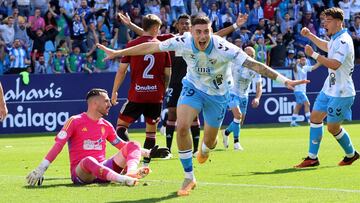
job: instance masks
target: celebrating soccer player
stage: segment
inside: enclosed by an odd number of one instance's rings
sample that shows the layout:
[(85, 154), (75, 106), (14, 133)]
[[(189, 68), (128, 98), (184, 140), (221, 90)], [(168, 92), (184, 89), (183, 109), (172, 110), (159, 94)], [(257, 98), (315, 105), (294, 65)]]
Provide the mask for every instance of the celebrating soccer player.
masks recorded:
[[(171, 64), (169, 53), (164, 52), (162, 53), (148, 54), (133, 56), (125, 56), (122, 60), (114, 81), (111, 100), (113, 104), (117, 104), (117, 100), (118, 90), (124, 80), (129, 64), (131, 69), (131, 82), (128, 95), (128, 100), (122, 108), (117, 123), (117, 133), (119, 137), (126, 141), (129, 140), (127, 133), (127, 128), (143, 114), (146, 121), (146, 137), (143, 148), (150, 149), (155, 146), (156, 140), (156, 136), (157, 124), (160, 118), (161, 111), (164, 94), (170, 78)], [(130, 47), (147, 42), (151, 42), (158, 41), (156, 37), (161, 25), (161, 19), (152, 13), (143, 17), (143, 26), (145, 33), (140, 37), (128, 43), (126, 47)], [(150, 161), (150, 158), (144, 158), (144, 165), (148, 165)]]
[[(137, 167), (140, 161), (141, 155), (148, 157), (160, 154), (166, 156), (169, 152), (167, 149), (154, 147), (152, 150), (141, 149), (139, 143), (135, 142), (125, 142), (118, 137), (112, 125), (102, 117), (108, 114), (111, 104), (106, 90), (100, 89), (92, 89), (86, 96), (88, 107), (88, 111), (71, 117), (66, 123), (57, 135), (55, 139), (55, 143), (38, 167), (27, 175), (27, 180), (29, 185), (42, 185), (43, 175), (47, 169), (64, 147), (65, 143), (68, 142), (69, 148), (71, 178), (74, 184), (106, 183), (111, 181), (123, 184), (129, 186), (133, 186), (137, 184), (139, 178), (145, 177), (151, 170), (147, 167)], [(109, 159), (105, 159), (106, 140), (108, 141), (120, 151)], [(120, 173), (125, 173), (125, 175), (120, 175)]]
[[(166, 142), (167, 146), (171, 151), (173, 136), (176, 126), (175, 127), (177, 117), (176, 112), (178, 100), (182, 89), (182, 80), (186, 74), (187, 68), (186, 62), (183, 58), (181, 54), (177, 54), (175, 50), (175, 53), (170, 51), (172, 64), (171, 77), (168, 89), (167, 90), (167, 97), (166, 106), (168, 110), (168, 117), (166, 123)], [(168, 34), (162, 34), (157, 36), (157, 40), (163, 41), (183, 34), (190, 31), (191, 25), (190, 16), (186, 14), (183, 14), (178, 17), (176, 24), (176, 27), (178, 31), (178, 35)], [(193, 145), (193, 156), (196, 156), (197, 153), (200, 135), (200, 122), (198, 118), (199, 117), (195, 117), (191, 125), (190, 129), (192, 137)], [(235, 23), (231, 26), (229, 26), (220, 30), (214, 34), (218, 35), (222, 37), (227, 35), (234, 31), (239, 27), (246, 23), (248, 16), (240, 13)], [(141, 36), (144, 34), (144, 30), (132, 23), (129, 16), (118, 13), (119, 19), (132, 30)]]
[(249, 57), (239, 48), (220, 37), (212, 34), (211, 22), (207, 16), (198, 16), (192, 19), (191, 33), (185, 33), (181, 36), (175, 37), (162, 42), (150, 42), (142, 44), (129, 48), (121, 50), (113, 50), (98, 44), (98, 47), (104, 50), (107, 54), (109, 59), (122, 55), (142, 55), (166, 51), (175, 51), (182, 55), (186, 62), (189, 70), (183, 80), (183, 88), (178, 102), (177, 115), (177, 140), (180, 160), (185, 172), (185, 178), (182, 186), (177, 194), (181, 196), (189, 194), (192, 189), (196, 186), (196, 180), (194, 175), (192, 159), (192, 143), (189, 134), (189, 130), (194, 119), (202, 109), (204, 118), (204, 138), (200, 145), (197, 159), (199, 163), (204, 163), (208, 159), (210, 150), (216, 147), (218, 130), (223, 120), (229, 95), (229, 90), (232, 85), (231, 76), (230, 62), (249, 68), (265, 76), (269, 77), (282, 83), (287, 87), (291, 89), (296, 85), (308, 82), (309, 81), (296, 81), (290, 80), (264, 64), (260, 63)]
[[(299, 112), (302, 106), (304, 106), (305, 116), (307, 122), (310, 123), (310, 103), (306, 94), (306, 84), (295, 86), (294, 93), (296, 104), (296, 105), (293, 111), (292, 118), (290, 125), (292, 127), (300, 126), (296, 122)], [(306, 65), (307, 59), (304, 53), (300, 52), (299, 54), (298, 52), (298, 58), (294, 67), (293, 66), (294, 78), (297, 79), (307, 79), (307, 73), (312, 71), (316, 69), (322, 64), (318, 63), (314, 64), (316, 65), (310, 66)]]
[(352, 78), (352, 74), (354, 70), (354, 48), (352, 39), (347, 30), (343, 28), (344, 12), (339, 8), (334, 7), (327, 9), (322, 13), (325, 15), (325, 28), (327, 31), (327, 35), (332, 37), (329, 42), (321, 39), (314, 35), (306, 28), (301, 29), (301, 34), (311, 40), (319, 48), (328, 53), (328, 57), (319, 54), (313, 50), (311, 46), (305, 45), (305, 51), (306, 55), (310, 56), (318, 62), (328, 68), (328, 76), (321, 91), (317, 97), (310, 118), (310, 136), (308, 156), (305, 160), (295, 167), (300, 168), (315, 166), (319, 165), (318, 154), (319, 149), (323, 133), (323, 120), (327, 115), (327, 129), (333, 135), (345, 152), (345, 156), (339, 164), (341, 166), (350, 165), (359, 158), (359, 154), (355, 150), (353, 146), (349, 135), (341, 125), (342, 121), (347, 120), (351, 120), (352, 116), (351, 107), (354, 101), (355, 95), (355, 90)]
[[(260, 75), (254, 71), (237, 65), (233, 64), (232, 69), (232, 74), (234, 81), (234, 85), (230, 92), (230, 101), (228, 105), (232, 112), (234, 117), (233, 121), (230, 124), (226, 129), (222, 131), (224, 148), (228, 148), (229, 144), (229, 137), (230, 133), (233, 133), (234, 139), (234, 150), (244, 150), (239, 141), (240, 137), (240, 130), (245, 118), (247, 110), (250, 85), (254, 79), (256, 83), (256, 95), (251, 104), (253, 108), (257, 108), (259, 106), (260, 98), (262, 94), (262, 87), (261, 83), (262, 79)], [(247, 55), (255, 59), (255, 49), (251, 47), (246, 47), (244, 50)]]

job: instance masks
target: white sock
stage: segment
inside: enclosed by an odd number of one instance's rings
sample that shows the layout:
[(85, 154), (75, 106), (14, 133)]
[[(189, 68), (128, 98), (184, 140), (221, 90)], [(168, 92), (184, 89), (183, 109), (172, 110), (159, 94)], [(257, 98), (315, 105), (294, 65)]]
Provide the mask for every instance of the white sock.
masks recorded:
[(204, 142), (202, 144), (202, 153), (205, 154), (210, 152), (210, 149), (206, 146)]
[(192, 172), (185, 172), (185, 178), (188, 179), (195, 180), (194, 171), (190, 171)]

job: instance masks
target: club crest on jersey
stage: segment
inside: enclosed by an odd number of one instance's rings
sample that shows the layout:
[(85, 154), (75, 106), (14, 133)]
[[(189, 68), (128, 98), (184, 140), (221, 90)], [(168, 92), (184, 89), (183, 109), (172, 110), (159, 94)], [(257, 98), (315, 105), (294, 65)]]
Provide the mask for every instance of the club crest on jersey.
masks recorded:
[(57, 134), (58, 139), (65, 139), (67, 136), (67, 132), (63, 130), (61, 131)]
[(104, 135), (105, 135), (105, 128), (103, 127), (101, 127), (101, 134)]

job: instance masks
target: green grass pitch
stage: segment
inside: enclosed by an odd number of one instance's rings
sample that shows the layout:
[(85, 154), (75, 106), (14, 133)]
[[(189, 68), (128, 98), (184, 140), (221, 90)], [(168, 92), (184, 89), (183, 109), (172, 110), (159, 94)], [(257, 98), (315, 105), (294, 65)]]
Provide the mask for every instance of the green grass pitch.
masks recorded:
[[(241, 143), (245, 150), (242, 152), (234, 151), (232, 143), (227, 151), (223, 149), (221, 135), (217, 148), (211, 153), (210, 158), (205, 164), (199, 165), (194, 158), (194, 170), (199, 184), (189, 197), (177, 197), (176, 192), (183, 180), (182, 168), (176, 152), (176, 145), (174, 141), (174, 158), (170, 160), (154, 160), (150, 165), (153, 171), (150, 175), (141, 181), (140, 185), (132, 188), (121, 186), (116, 184), (73, 186), (69, 176), (69, 162), (66, 145), (62, 152), (46, 172), (43, 187), (26, 187), (25, 176), (38, 165), (53, 143), (54, 136), (32, 135), (18, 135), (14, 136), (0, 135), (0, 202), (303, 202), (360, 202), (360, 161), (355, 162), (353, 166), (338, 167), (337, 163), (341, 160), (344, 154), (334, 138), (328, 132), (324, 135), (320, 151), (320, 167), (299, 170), (292, 167), (307, 155), (309, 126), (292, 128), (279, 125), (278, 127), (268, 125), (259, 127), (249, 126), (244, 128), (241, 133)], [(351, 135), (353, 144), (360, 150), (360, 123), (344, 124), (346, 129)], [(144, 132), (133, 132), (129, 135), (134, 139), (143, 142), (144, 138)], [(107, 158), (117, 150), (108, 143)], [(165, 146), (165, 137), (158, 134), (158, 142), (161, 146)]]

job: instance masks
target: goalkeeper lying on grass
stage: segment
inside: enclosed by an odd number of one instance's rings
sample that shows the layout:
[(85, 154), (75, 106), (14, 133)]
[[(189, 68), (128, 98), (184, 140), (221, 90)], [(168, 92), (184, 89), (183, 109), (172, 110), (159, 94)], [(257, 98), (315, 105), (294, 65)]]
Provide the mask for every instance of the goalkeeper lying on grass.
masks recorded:
[[(159, 148), (156, 146), (150, 150), (144, 149), (140, 147), (139, 143), (133, 141), (125, 142), (118, 137), (112, 125), (102, 117), (108, 114), (111, 104), (106, 90), (100, 89), (93, 89), (88, 92), (86, 99), (88, 106), (88, 111), (71, 117), (65, 124), (62, 129), (57, 135), (55, 139), (55, 143), (39, 166), (26, 177), (28, 184), (32, 186), (42, 184), (44, 173), (51, 163), (61, 151), (67, 141), (68, 143), (70, 163), (71, 178), (74, 184), (106, 183), (110, 181), (120, 183), (123, 185), (132, 186), (136, 185), (139, 179), (144, 177), (151, 172), (148, 167), (138, 167), (141, 156), (148, 157), (165, 157), (171, 152), (166, 148)], [(109, 159), (105, 159), (106, 139), (120, 151)]]

